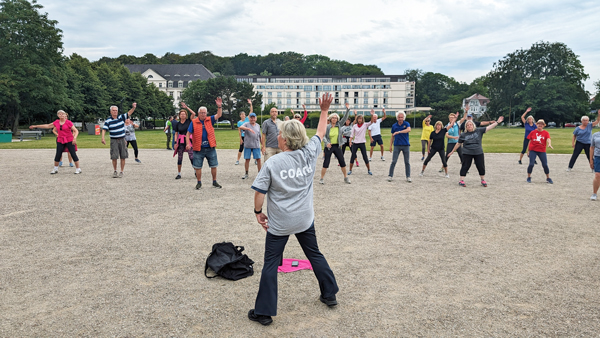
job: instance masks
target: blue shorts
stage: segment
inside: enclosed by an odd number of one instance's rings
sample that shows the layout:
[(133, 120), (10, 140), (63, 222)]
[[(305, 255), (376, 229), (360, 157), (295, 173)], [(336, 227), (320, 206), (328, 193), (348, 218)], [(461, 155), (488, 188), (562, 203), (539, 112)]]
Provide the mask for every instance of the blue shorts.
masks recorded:
[(374, 139), (372, 140), (374, 141), (370, 143), (371, 148), (372, 146), (373, 148), (376, 144), (383, 145), (383, 143), (381, 135), (375, 135), (371, 137)]
[(192, 165), (194, 169), (202, 169), (204, 158), (206, 158), (210, 168), (214, 168), (218, 167), (217, 153), (215, 148), (207, 147), (208, 148), (203, 147), (200, 151), (193, 151), (193, 156)]
[(245, 160), (249, 160), (251, 158), (251, 154), (252, 155), (254, 159), (261, 159), (261, 155), (260, 148), (244, 148), (244, 158)]
[(596, 173), (600, 173), (600, 156), (594, 156), (594, 172)]

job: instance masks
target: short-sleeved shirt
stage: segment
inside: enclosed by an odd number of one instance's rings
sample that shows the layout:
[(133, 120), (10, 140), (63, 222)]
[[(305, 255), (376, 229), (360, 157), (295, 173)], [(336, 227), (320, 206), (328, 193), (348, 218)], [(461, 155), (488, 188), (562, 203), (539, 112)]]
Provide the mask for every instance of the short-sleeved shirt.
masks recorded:
[[(455, 122), (453, 126), (449, 128), (448, 129), (447, 134), (451, 136), (458, 137), (459, 135), (459, 127), (457, 122)], [(453, 144), (457, 143), (457, 141), (459, 140), (455, 139), (448, 138), (448, 142), (449, 144)]]
[(131, 125), (126, 125), (125, 128), (125, 140), (128, 141), (132, 141), (136, 140), (135, 131), (135, 127), (132, 123)]
[(546, 152), (546, 148), (547, 140), (551, 138), (550, 137), (549, 133), (545, 130), (540, 131), (536, 130), (532, 130), (534, 131), (531, 131), (527, 138), (530, 140), (529, 146), (529, 150), (539, 152)]
[(436, 150), (444, 150), (444, 147), (445, 141), (444, 141), (447, 131), (444, 127), (438, 132), (436, 133), (435, 129), (430, 135), (430, 139), (432, 140), (431, 149)]
[(168, 125), (168, 129), (164, 132), (167, 133), (172, 133), (172, 123), (171, 121), (167, 121), (166, 124), (167, 127)]
[(483, 134), (487, 131), (485, 127), (480, 128), (476, 128), (473, 132), (463, 132), (459, 138), (458, 143), (463, 143), (463, 154), (470, 155), (478, 155), (483, 154), (483, 151), (481, 143)]
[[(237, 126), (238, 128), (244, 124), (245, 123), (249, 122), (249, 118), (247, 117), (246, 116), (245, 120), (241, 120), (237, 122)], [(245, 133), (242, 129), (241, 134), (242, 139), (244, 136), (245, 138)]]
[[(202, 142), (201, 147), (205, 147), (206, 148), (210, 147), (210, 145), (208, 139), (208, 134), (204, 125), (204, 121), (199, 121), (202, 125), (203, 130), (202, 135)], [(190, 123), (188, 130), (192, 135), (194, 131), (194, 123)], [(210, 116), (211, 124), (214, 124), (216, 121), (215, 115), (211, 115), (213, 116)]]
[(596, 157), (596, 156), (600, 157), (600, 132), (597, 132), (593, 134), (591, 140), (591, 146), (594, 147), (594, 157)]
[(65, 144), (73, 141), (74, 137), (71, 129), (73, 125), (71, 121), (66, 119), (61, 129), (60, 120), (58, 119), (53, 122), (54, 127), (55, 127), (58, 134), (57, 138), (57, 142), (63, 144)]
[(525, 138), (527, 139), (529, 134), (534, 130), (536, 130), (538, 125), (534, 124), (531, 126), (527, 123), (525, 123)]
[(125, 122), (128, 117), (127, 113), (119, 115), (115, 120), (111, 117), (107, 118), (104, 123), (103, 129), (109, 131), (110, 138), (121, 138), (125, 137)]
[[(465, 120), (460, 126), (460, 131), (461, 133), (465, 131), (466, 123), (469, 120)], [(475, 125), (476, 129), (477, 128), (479, 127), (481, 123), (477, 121), (473, 121)]]
[(277, 137), (279, 133), (279, 119), (275, 122), (271, 119), (267, 119), (269, 120), (264, 121), (262, 125), (262, 133), (266, 136), (265, 145), (267, 147), (274, 148), (278, 148), (278, 144)]
[[(406, 145), (410, 146), (409, 137), (409, 133), (399, 133), (401, 134), (396, 134), (394, 137), (394, 146), (406, 146)], [(392, 127), (391, 132), (392, 134), (398, 131), (402, 131), (410, 127), (410, 124), (406, 121), (403, 122), (400, 126), (397, 121)]]
[(267, 194), (268, 232), (277, 236), (284, 236), (299, 233), (308, 229), (314, 221), (313, 188), (314, 175), (317, 159), (321, 149), (321, 139), (316, 134), (309, 141), (307, 145), (300, 149), (293, 151), (288, 151), (272, 156), (264, 164), (253, 183), (252, 189), (261, 193)]
[(188, 130), (191, 123), (191, 121), (190, 119), (186, 119), (186, 121), (182, 123), (183, 122), (178, 122), (174, 127), (174, 132), (184, 136), (186, 135)]
[(425, 121), (424, 120), (422, 126), (423, 128), (421, 138), (421, 140), (429, 140), (430, 138), (430, 133), (434, 131), (434, 127), (430, 124), (428, 127), (425, 123)]
[(341, 131), (343, 136), (346, 137), (351, 137), (352, 127), (351, 125), (345, 126), (347, 125), (345, 125), (341, 127)]
[(382, 121), (382, 119), (380, 118), (375, 121), (377, 122), (372, 122), (372, 124), (367, 128), (369, 129), (371, 133), (371, 137), (374, 136), (379, 135), (381, 134), (380, 130), (380, 126)]
[(582, 130), (580, 127), (576, 127), (572, 134), (576, 136), (576, 140), (584, 144), (591, 144), (592, 126), (593, 128), (592, 123), (588, 123), (588, 124), (585, 129)]
[(244, 148), (254, 149), (256, 148), (260, 148), (260, 124), (256, 123), (253, 126), (250, 122), (246, 122), (241, 126), (243, 127), (252, 129), (255, 133), (250, 132), (248, 131), (245, 136), (244, 141)]

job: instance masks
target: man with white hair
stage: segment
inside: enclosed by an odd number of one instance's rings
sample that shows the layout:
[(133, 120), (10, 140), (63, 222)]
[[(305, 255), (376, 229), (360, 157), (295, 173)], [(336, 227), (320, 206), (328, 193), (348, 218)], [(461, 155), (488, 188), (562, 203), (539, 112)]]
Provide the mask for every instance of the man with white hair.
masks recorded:
[[(109, 131), (110, 141), (110, 153), (114, 171), (113, 178), (122, 178), (125, 164), (125, 161), (128, 157), (127, 144), (125, 140), (125, 122), (135, 110), (138, 104), (134, 102), (131, 109), (129, 110), (127, 114), (118, 115), (118, 106), (111, 106), (110, 111), (111, 117), (106, 119), (102, 128), (101, 140), (102, 144), (106, 144), (105, 139), (105, 134), (107, 130)], [(117, 174), (117, 160), (121, 158), (120, 165), (120, 173)]]
[(410, 147), (409, 136), (408, 134), (411, 130), (410, 124), (405, 120), (405, 114), (403, 111), (399, 111), (396, 115), (397, 121), (392, 127), (391, 131), (392, 135), (389, 151), (392, 152), (392, 144), (393, 146), (393, 156), (389, 171), (388, 181), (391, 182), (394, 174), (394, 169), (400, 153), (403, 152), (404, 158), (406, 179), (408, 183), (412, 182), (410, 175), (410, 161), (409, 163)]
[(281, 152), (282, 151), (279, 147), (277, 137), (279, 134), (279, 126), (284, 122), (277, 118), (278, 115), (278, 111), (276, 107), (272, 107), (270, 111), (270, 116), (271, 118), (263, 122), (262, 127), (262, 132), (264, 136), (261, 141), (262, 144), (261, 147), (263, 149), (264, 161), (266, 162), (268, 158)]
[[(198, 109), (198, 117), (192, 120), (186, 134), (186, 149), (193, 148), (193, 167), (196, 172), (197, 183), (196, 188), (197, 190), (202, 187), (201, 178), (204, 159), (206, 158), (211, 171), (213, 181), (212, 185), (216, 188), (223, 188), (216, 180), (218, 163), (216, 148), (216, 138), (213, 126), (222, 115), (222, 100), (219, 96), (215, 101), (218, 109), (215, 115), (207, 117), (207, 108), (203, 106)], [(193, 146), (190, 140), (190, 135), (193, 135)]]
[(374, 109), (371, 109), (371, 124), (368, 128), (368, 132), (370, 137), (370, 145), (371, 147), (370, 152), (369, 161), (371, 161), (373, 155), (374, 149), (378, 143), (380, 146), (381, 156), (381, 160), (385, 162), (384, 155), (384, 148), (382, 139), (380, 131), (380, 126), (382, 121), (386, 119), (387, 116), (384, 107), (382, 110), (383, 117), (378, 119), (378, 115), (374, 113)]

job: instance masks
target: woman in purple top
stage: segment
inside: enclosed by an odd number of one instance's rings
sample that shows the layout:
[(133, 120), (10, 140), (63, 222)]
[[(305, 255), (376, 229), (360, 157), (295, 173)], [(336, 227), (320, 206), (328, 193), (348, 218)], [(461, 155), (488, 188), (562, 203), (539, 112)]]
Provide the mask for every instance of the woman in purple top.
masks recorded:
[(588, 161), (590, 161), (590, 148), (591, 142), (592, 128), (596, 126), (600, 121), (600, 110), (598, 110), (599, 117), (594, 122), (590, 123), (590, 120), (588, 116), (583, 116), (581, 119), (581, 125), (575, 128), (573, 132), (572, 145), (574, 151), (570, 160), (567, 170), (567, 172), (570, 172), (582, 150), (584, 150)]
[(351, 149), (351, 157), (349, 167), (348, 175), (352, 174), (353, 163), (355, 159), (358, 167), (357, 152), (360, 149), (363, 159), (367, 167), (369, 175), (372, 175), (366, 149), (366, 134), (367, 128), (373, 123), (369, 122), (365, 123), (363, 115), (357, 115), (356, 120), (356, 124), (353, 125), (349, 144)]
[(522, 165), (522, 159), (524, 155), (527, 151), (529, 143), (528, 135), (529, 135), (531, 131), (535, 130), (537, 127), (535, 123), (534, 124), (534, 119), (531, 115), (526, 118), (525, 119), (525, 115), (531, 111), (532, 109), (533, 108), (529, 107), (527, 109), (521, 117), (523, 123), (525, 128), (525, 133), (523, 142), (523, 146), (518, 163)]

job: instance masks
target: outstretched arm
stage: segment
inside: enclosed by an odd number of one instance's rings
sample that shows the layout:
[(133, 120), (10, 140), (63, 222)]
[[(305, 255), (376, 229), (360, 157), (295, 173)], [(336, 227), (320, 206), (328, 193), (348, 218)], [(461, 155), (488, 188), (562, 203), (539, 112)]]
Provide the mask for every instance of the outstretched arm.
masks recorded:
[(598, 116), (594, 122), (592, 122), (592, 127), (594, 127), (600, 123), (600, 108), (598, 111)]
[(249, 103), (250, 108), (249, 112), (250, 114), (253, 113), (253, 108), (252, 101), (251, 99), (247, 99), (248, 105)]
[(533, 109), (530, 107), (528, 107), (526, 111), (525, 111), (521, 117), (521, 119), (524, 125), (526, 122), (525, 116)]
[(34, 125), (29, 126), (29, 129), (33, 129), (37, 128), (42, 129), (49, 129), (54, 127), (54, 124), (52, 123), (48, 123), (50, 124)]
[(299, 121), (304, 124), (305, 120), (306, 122), (307, 116), (307, 111), (305, 105), (303, 104), (302, 106), (304, 110), (303, 118)]
[(195, 117), (196, 113), (185, 104), (185, 102), (181, 102), (181, 107), (184, 109), (188, 110), (190, 113), (191, 119), (193, 119)]
[(215, 119), (218, 120), (222, 115), (222, 101), (221, 97), (218, 97), (215, 101), (218, 109), (217, 112), (216, 116), (215, 114)]
[(132, 107), (128, 112), (128, 116), (131, 116), (132, 114), (135, 110), (137, 106), (137, 104), (135, 101), (132, 105)]
[(386, 113), (385, 108), (382, 109), (383, 117), (381, 119), (382, 121), (386, 119), (387, 117)]
[(498, 120), (499, 121), (494, 121), (492, 124), (487, 127), (486, 128), (486, 132), (487, 132), (493, 129), (500, 123), (504, 120), (504, 117), (502, 116), (500, 116)]
[(330, 105), (333, 100), (333, 96), (329, 93), (325, 93), (319, 101), (320, 106), (321, 110), (321, 113), (317, 129), (316, 135), (322, 140), (326, 132), (327, 126), (327, 121), (328, 113)]

